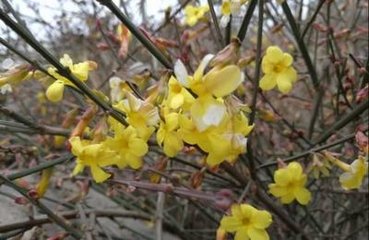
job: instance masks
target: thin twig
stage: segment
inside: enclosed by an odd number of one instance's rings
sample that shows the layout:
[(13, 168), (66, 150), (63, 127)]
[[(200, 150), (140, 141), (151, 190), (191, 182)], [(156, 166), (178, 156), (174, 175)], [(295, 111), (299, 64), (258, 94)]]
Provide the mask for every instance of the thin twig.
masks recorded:
[(214, 5), (212, 0), (208, 0), (208, 4), (210, 9), (211, 16), (214, 24), (215, 30), (216, 28), (217, 36), (218, 40), (221, 46), (225, 46), (224, 41), (221, 31), (214, 8)]
[(237, 36), (241, 43), (242, 43), (246, 35), (247, 30), (251, 20), (253, 14), (256, 7), (257, 1), (258, 0), (251, 0), (251, 1), (248, 8), (243, 20), (239, 31)]
[(48, 217), (50, 219), (61, 227), (68, 232), (76, 239), (81, 239), (83, 235), (83, 233), (77, 229), (76, 229), (65, 222), (65, 220), (57, 215), (51, 210), (38, 200), (33, 198), (28, 195), (27, 190), (24, 189), (20, 187), (7, 178), (0, 174), (0, 180), (2, 181), (8, 186), (12, 188), (16, 191), (22, 195), (35, 206), (42, 210)]
[[(282, 161), (287, 163), (295, 160), (301, 158), (305, 157), (313, 153), (321, 151), (335, 146), (351, 140), (355, 138), (355, 134), (351, 134), (349, 135), (331, 143), (323, 145), (318, 147), (312, 148), (306, 151), (299, 153), (287, 158), (282, 159)], [(275, 166), (278, 164), (278, 161), (268, 161), (264, 164), (261, 165), (256, 169), (259, 170), (266, 167)]]
[(124, 118), (124, 114), (115, 110), (106, 102), (98, 96), (83, 82), (79, 80), (71, 73), (70, 69), (65, 67), (48, 51), (35, 39), (33, 37), (29, 37), (29, 35), (20, 25), (16, 23), (6, 14), (0, 10), (0, 18), (3, 22), (20, 36), (33, 48), (40, 54), (50, 63), (57, 69), (58, 73), (65, 77), (69, 80), (75, 85), (92, 100), (99, 106), (110, 114), (114, 118), (121, 123), (125, 125), (129, 125)]
[(95, 0), (97, 1), (108, 8), (115, 16), (119, 18), (122, 22), (130, 31), (147, 49), (160, 63), (164, 66), (169, 69), (172, 69), (172, 64), (155, 45), (140, 31), (137, 28), (118, 7), (117, 7), (113, 1), (109, 0)]
[(319, 89), (320, 82), (319, 82), (317, 74), (310, 57), (306, 46), (300, 35), (300, 33), (295, 20), (290, 9), (288, 3), (287, 5), (287, 1), (283, 1), (282, 6), (282, 8), (285, 14), (290, 25), (294, 36), (303, 58), (307, 66), (313, 85), (315, 89)]
[[(140, 213), (137, 213), (133, 211), (112, 210), (103, 209), (99, 210), (95, 209), (93, 210), (86, 210), (85, 213), (87, 216), (93, 214), (98, 218), (103, 217), (109, 217), (130, 218), (144, 220), (151, 220), (151, 217), (148, 215)], [(5, 225), (0, 226), (0, 232), (7, 232), (12, 231), (18, 229), (22, 229), (31, 227), (38, 226), (52, 222), (50, 218), (46, 216), (36, 217), (32, 219), (24, 221), (17, 222)], [(79, 218), (79, 211), (68, 211), (59, 213), (57, 214), (65, 219), (74, 219)]]

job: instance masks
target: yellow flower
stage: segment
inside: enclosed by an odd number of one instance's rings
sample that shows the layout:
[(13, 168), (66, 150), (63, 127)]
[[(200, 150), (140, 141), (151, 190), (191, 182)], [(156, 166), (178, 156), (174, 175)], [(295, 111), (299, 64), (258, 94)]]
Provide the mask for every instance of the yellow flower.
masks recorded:
[(276, 170), (274, 174), (274, 179), (275, 183), (269, 185), (269, 189), (270, 193), (274, 195), (275, 197), (279, 197), (283, 204), (289, 204), (295, 199), (301, 204), (305, 205), (309, 202), (311, 198), (311, 194), (305, 187), (306, 182), (308, 177), (303, 172), (301, 165), (297, 162), (293, 162), (288, 164), (288, 166), (284, 168)]
[[(64, 54), (62, 58), (61, 57), (60, 62), (63, 66), (68, 67), (71, 72), (75, 77), (81, 81), (86, 81), (88, 78), (89, 71), (94, 69), (93, 68), (91, 62), (89, 61), (82, 62), (77, 64), (73, 64), (73, 61), (68, 54)], [(66, 78), (57, 73), (57, 69), (53, 67), (49, 67), (51, 68), (48, 68), (48, 72), (57, 79), (62, 81), (66, 84), (72, 86), (73, 84)]]
[(224, 118), (226, 112), (226, 108), (223, 101), (220, 99), (215, 99), (210, 95), (206, 95), (198, 97), (193, 104), (190, 111), (192, 118), (198, 130), (201, 132), (212, 126), (218, 126)]
[(292, 84), (297, 80), (297, 75), (296, 71), (292, 66), (293, 59), (291, 55), (287, 53), (283, 53), (281, 49), (276, 46), (272, 46), (267, 48), (266, 54), (263, 58), (262, 63), (262, 68), (264, 75), (260, 81), (260, 88), (263, 90), (269, 90), (273, 89), (277, 84), (279, 91), (285, 94), (289, 92), (292, 88)]
[(177, 80), (175, 77), (171, 76), (169, 80), (168, 87), (168, 94), (166, 102), (169, 108), (175, 110), (181, 107), (186, 110), (190, 108), (190, 107), (194, 101), (194, 97), (183, 87), (181, 85)]
[(184, 10), (185, 12), (185, 21), (187, 25), (192, 26), (196, 25), (196, 24), (200, 19), (204, 17), (204, 16), (209, 10), (209, 6), (207, 5), (196, 7), (191, 5), (187, 5)]
[(114, 158), (116, 154), (112, 151), (106, 148), (101, 144), (92, 144), (86, 140), (82, 140), (78, 137), (72, 137), (69, 141), (71, 145), (72, 149), (72, 153), (77, 157), (76, 161), (77, 163), (73, 171), (73, 175), (80, 173), (86, 166), (90, 167), (92, 174), (93, 179), (98, 183), (103, 182), (109, 178), (110, 174), (104, 171), (102, 168), (114, 164)]
[(155, 107), (151, 102), (141, 100), (137, 98), (132, 94), (126, 91), (126, 98), (113, 106), (122, 111), (127, 115), (127, 122), (135, 128), (137, 129), (138, 135), (140, 137), (146, 141), (148, 140), (155, 129), (154, 126), (156, 126), (159, 121), (159, 116), (157, 107)]
[(259, 210), (255, 208), (248, 204), (242, 204), (240, 205), (232, 205), (231, 210), (232, 216), (224, 216), (221, 220), (220, 224), (220, 228), (228, 232), (235, 232), (235, 240), (269, 240), (269, 236), (266, 230), (272, 222), (272, 217), (270, 213), (264, 210)]
[(188, 88), (198, 96), (195, 100), (191, 108), (191, 115), (199, 131), (203, 131), (212, 126), (218, 126), (224, 118), (226, 112), (226, 108), (224, 102), (221, 98), (231, 94), (244, 80), (244, 75), (237, 65), (230, 65), (223, 67), (216, 66), (204, 75), (205, 69), (214, 56), (212, 55), (206, 55), (192, 77), (188, 75), (186, 68), (180, 60), (177, 61), (175, 65), (174, 70), (178, 80), (182, 86)]
[(179, 114), (174, 112), (172, 113), (168, 113), (164, 115), (164, 118), (165, 122), (161, 120), (160, 126), (157, 132), (157, 141), (160, 146), (163, 146), (164, 152), (167, 156), (172, 157), (174, 157), (183, 147), (183, 142), (177, 130), (179, 126), (179, 120), (178, 118)]
[(226, 27), (230, 19), (230, 15), (236, 15), (238, 14), (240, 10), (242, 5), (246, 3), (249, 0), (223, 0), (222, 2), (221, 9), (222, 17), (220, 21), (220, 25), (223, 27)]
[(193, 121), (184, 115), (180, 115), (180, 128), (178, 131), (182, 139), (187, 143), (193, 145), (197, 145), (205, 152), (209, 154), (206, 159), (206, 163), (211, 167), (219, 164), (224, 161), (232, 162), (237, 158), (239, 154), (246, 152), (247, 139), (245, 136), (249, 134), (253, 127), (248, 125), (248, 119), (244, 116), (235, 116), (231, 118), (227, 116), (220, 126), (215, 127), (211, 127), (201, 132), (197, 128)]
[(346, 189), (344, 190), (356, 189), (360, 188), (363, 182), (363, 180), (368, 171), (368, 163), (364, 156), (360, 156), (350, 165), (343, 163), (341, 164), (340, 168), (344, 170), (345, 172), (340, 176), (339, 180), (341, 184), (342, 188)]
[(114, 159), (112, 160), (119, 168), (123, 168), (127, 166), (127, 165), (134, 169), (138, 169), (143, 165), (142, 158), (148, 151), (148, 146), (146, 142), (138, 136), (137, 131), (134, 127), (130, 126), (126, 128), (122, 127), (121, 131), (115, 132), (114, 138), (109, 137), (103, 144), (103, 145), (116, 153)]
[[(47, 90), (46, 95), (49, 100), (53, 102), (59, 102), (63, 97), (64, 85), (68, 85), (74, 87), (74, 84), (69, 81), (69, 80), (58, 73), (55, 67), (48, 68), (48, 73), (53, 76), (57, 80), (52, 84), (51, 84)], [(82, 81), (86, 81), (88, 78), (89, 71), (94, 70), (97, 66), (95, 62), (89, 61), (82, 62), (74, 65), (72, 60), (69, 55), (65, 54), (60, 60), (60, 62), (63, 66), (68, 67), (71, 72), (78, 80)]]

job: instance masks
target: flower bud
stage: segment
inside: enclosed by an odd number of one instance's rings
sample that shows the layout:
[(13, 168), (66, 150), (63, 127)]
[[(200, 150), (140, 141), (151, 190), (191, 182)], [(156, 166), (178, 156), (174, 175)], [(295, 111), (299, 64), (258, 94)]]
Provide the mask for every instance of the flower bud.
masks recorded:
[(48, 87), (47, 92), (46, 90), (46, 95), (49, 101), (54, 102), (58, 102), (63, 99), (64, 85), (63, 81), (59, 80), (56, 81)]

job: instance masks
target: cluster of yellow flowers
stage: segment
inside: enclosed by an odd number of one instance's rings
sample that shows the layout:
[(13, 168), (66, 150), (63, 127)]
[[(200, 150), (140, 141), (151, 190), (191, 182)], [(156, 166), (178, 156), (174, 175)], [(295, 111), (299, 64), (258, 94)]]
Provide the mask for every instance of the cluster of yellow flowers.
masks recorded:
[[(175, 157), (187, 145), (195, 146), (206, 155), (203, 163), (211, 167), (226, 161), (233, 163), (239, 155), (246, 152), (247, 138), (254, 126), (250, 124), (246, 115), (248, 107), (231, 94), (244, 82), (244, 74), (234, 59), (227, 61), (219, 61), (219, 58), (209, 54), (204, 57), (195, 72), (191, 76), (180, 59), (175, 64), (173, 73), (160, 91), (164, 94), (153, 93), (145, 99), (140, 98), (119, 78), (110, 78), (111, 98), (114, 108), (125, 114), (127, 126), (110, 117), (102, 119), (101, 129), (93, 131), (92, 137), (88, 139), (83, 138), (82, 134), (88, 123), (69, 139), (72, 153), (76, 156), (76, 164), (73, 171), (74, 175), (80, 173), (86, 166), (90, 169), (93, 179), (100, 184), (112, 176), (105, 167), (115, 166), (121, 169), (128, 167), (139, 170), (143, 164), (143, 158), (149, 150), (148, 142), (156, 132), (157, 143), (168, 157)], [(270, 239), (265, 229), (273, 222), (270, 212), (259, 210), (248, 204), (234, 204), (231, 209), (231, 215), (223, 217), (220, 224), (220, 231), (235, 233), (235, 239)], [(341, 161), (326, 151), (321, 154), (314, 154), (313, 160), (306, 172), (317, 178), (321, 175), (328, 176), (333, 165), (337, 166), (345, 172), (338, 179), (344, 189), (356, 189), (361, 186), (368, 169), (367, 155), (368, 147), (367, 143), (360, 145), (362, 154), (350, 165)], [(307, 175), (299, 162), (292, 162), (287, 165), (283, 164), (274, 173), (274, 183), (269, 184), (269, 192), (284, 204), (289, 204), (295, 200), (302, 205), (308, 204), (312, 195), (306, 187)], [(262, 70), (264, 75), (260, 81), (260, 89), (270, 90), (277, 86), (280, 92), (285, 94), (289, 92), (297, 78), (296, 70), (292, 67), (293, 57), (276, 46), (270, 46), (262, 60)], [(10, 84), (14, 85), (32, 76), (39, 80), (50, 77), (45, 74), (33, 71), (29, 65), (20, 65), (0, 77), (0, 88)], [(65, 86), (76, 87), (69, 80), (59, 74), (55, 68), (50, 67), (47, 72), (56, 79), (47, 89), (46, 96), (50, 101), (55, 102), (62, 100)], [(86, 81), (90, 72), (98, 66), (91, 61), (74, 64), (71, 58), (66, 54), (59, 60), (79, 81)], [(42, 196), (46, 190), (51, 172), (44, 171), (37, 192)]]
[[(97, 142), (93, 140), (83, 140), (77, 136), (70, 139), (73, 154), (77, 157), (77, 164), (74, 170), (74, 174), (79, 173), (86, 166), (90, 167), (95, 182), (102, 182), (111, 176), (102, 167), (115, 165), (121, 168), (128, 166), (137, 170), (143, 165), (142, 158), (148, 151), (148, 141), (155, 131), (158, 144), (163, 147), (163, 151), (167, 156), (172, 157), (182, 150), (184, 144), (195, 145), (207, 154), (205, 161), (209, 166), (215, 166), (224, 161), (234, 162), (240, 153), (246, 152), (247, 136), (253, 127), (248, 125), (248, 120), (243, 110), (244, 106), (231, 94), (244, 80), (244, 76), (238, 65), (216, 65), (205, 74), (205, 70), (212, 59), (213, 55), (206, 55), (193, 76), (189, 76), (186, 69), (179, 59), (175, 65), (175, 76), (171, 76), (164, 91), (165, 96), (158, 107), (154, 105), (155, 99), (149, 96), (146, 100), (142, 100), (126, 89), (118, 87), (118, 91), (122, 91), (121, 97), (115, 97), (117, 101), (113, 106), (124, 113), (129, 126), (124, 126), (112, 118), (108, 118), (110, 135)], [(89, 66), (83, 68), (86, 74)], [(121, 86), (114, 81), (113, 86)], [(53, 87), (54, 83), (49, 88)]]

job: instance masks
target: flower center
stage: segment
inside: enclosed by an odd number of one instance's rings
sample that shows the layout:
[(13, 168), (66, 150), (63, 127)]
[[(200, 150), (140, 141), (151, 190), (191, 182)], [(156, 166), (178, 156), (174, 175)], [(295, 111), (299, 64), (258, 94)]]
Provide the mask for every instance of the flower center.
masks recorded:
[(248, 226), (250, 223), (251, 222), (249, 218), (245, 217), (246, 218), (242, 218), (242, 220), (241, 220), (243, 225), (246, 226)]
[(273, 67), (273, 71), (278, 73), (282, 72), (282, 71), (284, 68), (283, 64), (279, 63), (277, 65), (276, 63)]
[(290, 182), (287, 184), (287, 188), (292, 189), (296, 188), (298, 185), (296, 182)]

